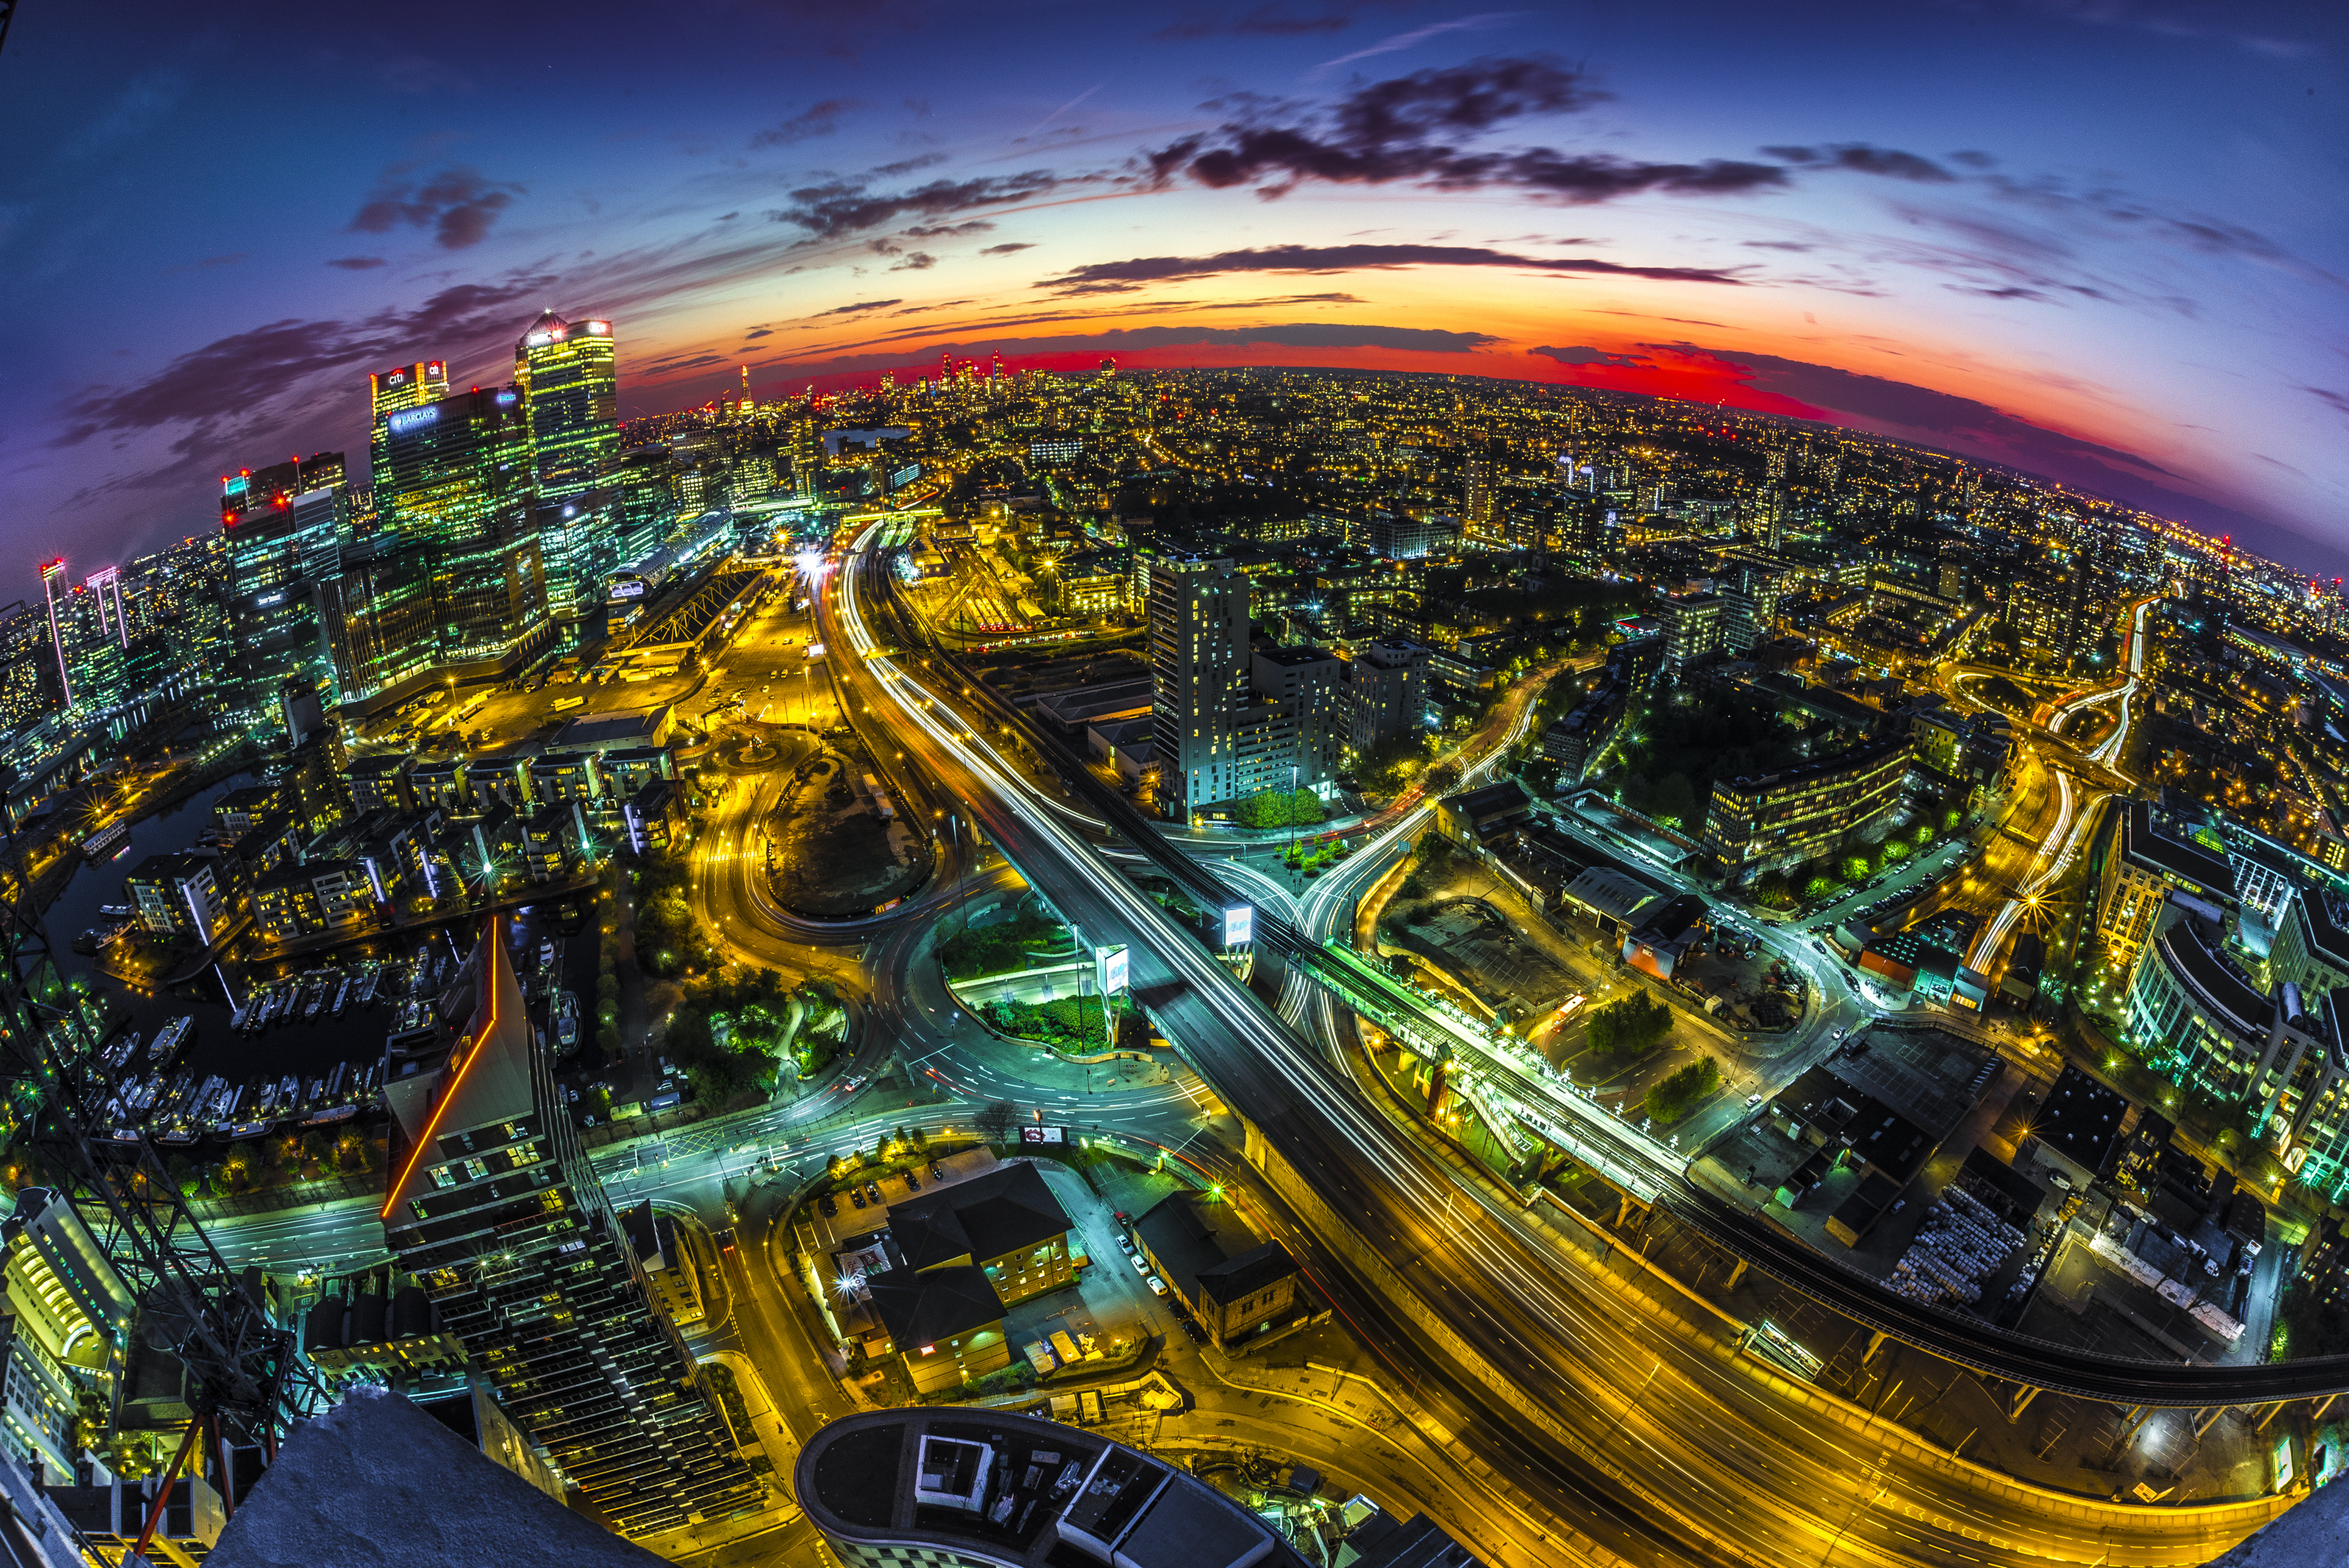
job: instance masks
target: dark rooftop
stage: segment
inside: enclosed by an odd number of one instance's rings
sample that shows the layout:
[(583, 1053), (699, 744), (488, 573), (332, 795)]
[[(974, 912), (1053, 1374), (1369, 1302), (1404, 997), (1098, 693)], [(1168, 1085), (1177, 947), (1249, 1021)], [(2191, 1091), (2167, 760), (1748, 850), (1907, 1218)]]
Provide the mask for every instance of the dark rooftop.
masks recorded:
[(868, 1275), (865, 1283), (874, 1306), (899, 1352), (914, 1351), (999, 1322), (1005, 1311), (983, 1269), (972, 1264), (935, 1268), (923, 1272), (900, 1267)]
[(1171, 1465), (1071, 1426), (1005, 1411), (959, 1410), (949, 1412), (868, 1411), (833, 1421), (812, 1436), (798, 1460), (793, 1491), (813, 1523), (827, 1535), (916, 1557), (953, 1561), (963, 1551), (1040, 1568), (1115, 1563), (1123, 1568), (1305, 1568), (1305, 1561), (1240, 1504)]
[(2101, 1173), (2107, 1168), (2129, 1103), (2123, 1096), (2100, 1083), (2076, 1066), (2067, 1066), (2056, 1081), (2036, 1116), (2033, 1131), (2043, 1143), (2062, 1152), (2085, 1170)]
[(1071, 1221), (1032, 1164), (1017, 1161), (953, 1186), (891, 1206), (890, 1232), (913, 1268), (926, 1268), (966, 1254), (981, 1264), (1066, 1233)]

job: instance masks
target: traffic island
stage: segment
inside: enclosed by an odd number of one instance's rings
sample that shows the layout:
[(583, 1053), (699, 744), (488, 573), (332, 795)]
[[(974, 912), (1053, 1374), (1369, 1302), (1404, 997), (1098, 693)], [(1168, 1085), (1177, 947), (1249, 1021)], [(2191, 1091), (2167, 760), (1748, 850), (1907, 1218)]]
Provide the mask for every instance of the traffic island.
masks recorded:
[(797, 764), (784, 787), (782, 801), (765, 821), (771, 888), (783, 908), (809, 919), (842, 920), (877, 913), (918, 890), (932, 874), (937, 858), (930, 838), (906, 820), (899, 801), (884, 787), (862, 750), (843, 751), (824, 748)]

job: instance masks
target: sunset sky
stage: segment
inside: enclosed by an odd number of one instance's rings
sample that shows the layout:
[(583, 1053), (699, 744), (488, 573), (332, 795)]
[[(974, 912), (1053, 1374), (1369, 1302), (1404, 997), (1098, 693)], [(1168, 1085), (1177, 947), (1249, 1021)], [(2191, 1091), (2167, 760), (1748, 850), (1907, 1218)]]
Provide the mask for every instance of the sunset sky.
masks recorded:
[(1016, 366), (1324, 365), (1443, 371), (1683, 396), (1846, 423), (2004, 462), (2120, 497), (2328, 576), (2349, 571), (2341, 449), (2349, 432), (2349, 222), (2344, 7), (2124, 0), (1951, 0), (1895, 5), (1608, 4), (1492, 11), (1319, 0), (1116, 5), (673, 0), (665, 5), (33, 4), (0, 54), (0, 598), (30, 589), (33, 561), (64, 553), (77, 573), (209, 526), (220, 473), (327, 447), (364, 457), (367, 370), (445, 356), (458, 383), (505, 378), (514, 338), (542, 307), (616, 320), (626, 414), (668, 411), (750, 377), (762, 397), (996, 350)]

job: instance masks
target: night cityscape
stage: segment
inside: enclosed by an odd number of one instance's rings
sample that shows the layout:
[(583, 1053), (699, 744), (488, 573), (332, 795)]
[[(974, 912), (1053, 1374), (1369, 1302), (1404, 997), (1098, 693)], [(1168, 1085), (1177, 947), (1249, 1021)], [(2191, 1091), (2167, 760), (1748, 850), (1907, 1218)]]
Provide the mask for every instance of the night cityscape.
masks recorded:
[(0, 5), (0, 548), (19, 562), (0, 655), (0, 1565), (1384, 1568), (2349, 1563), (2349, 624), (2344, 624), (2342, 209), (2343, 17), (2290, 4), (1454, 14), (1344, 3), (1098, 15), (708, 6), (658, 13)]

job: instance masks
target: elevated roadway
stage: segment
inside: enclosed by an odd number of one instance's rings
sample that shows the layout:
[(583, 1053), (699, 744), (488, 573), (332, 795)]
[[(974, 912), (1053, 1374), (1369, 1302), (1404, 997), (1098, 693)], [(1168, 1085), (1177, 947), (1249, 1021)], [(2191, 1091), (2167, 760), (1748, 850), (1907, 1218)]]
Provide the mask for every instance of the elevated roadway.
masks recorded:
[[(2274, 1500), (2209, 1509), (2141, 1510), (2036, 1491), (1984, 1470), (1738, 1357), (1713, 1326), (1673, 1315), (1572, 1253), (1516, 1192), (1445, 1161), (1392, 1121), (1371, 1095), (1237, 982), (1211, 954), (1025, 789), (999, 746), (1006, 717), (983, 710), (974, 724), (876, 646), (857, 601), (860, 573), (850, 571), (826, 604), (842, 645), (859, 651), (860, 688), (898, 707), (900, 740), (983, 823), (990, 839), (1090, 943), (1127, 945), (1135, 995), (1247, 1126), (1251, 1191), (1308, 1250), (1337, 1306), (1415, 1390), (1424, 1410), (1495, 1469), (1497, 1483), (1554, 1511), (1593, 1544), (1636, 1562), (1781, 1562), (1837, 1557), (1883, 1563), (2187, 1563), (2204, 1561), (2273, 1514)], [(1178, 855), (1161, 861), (1143, 823), (1131, 840), (1189, 889), (1201, 870)], [(1268, 918), (1258, 939), (1299, 955), (1319, 944)], [(1733, 1238), (1806, 1280), (1823, 1259), (1783, 1257), (1759, 1241)], [(1950, 1326), (1912, 1305), (1903, 1327), (1930, 1341)], [(1114, 828), (1120, 799), (1088, 801)], [(1851, 1278), (1852, 1292), (1882, 1295), (1881, 1286)], [(2219, 1403), (2199, 1388), (2171, 1402)], [(2161, 1371), (2114, 1361), (2115, 1373)]]

